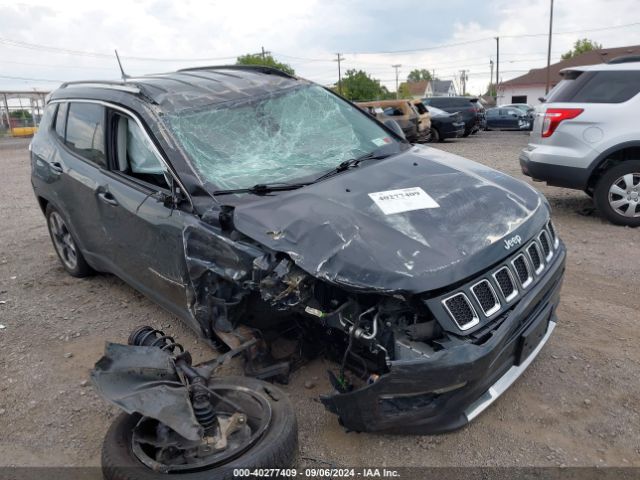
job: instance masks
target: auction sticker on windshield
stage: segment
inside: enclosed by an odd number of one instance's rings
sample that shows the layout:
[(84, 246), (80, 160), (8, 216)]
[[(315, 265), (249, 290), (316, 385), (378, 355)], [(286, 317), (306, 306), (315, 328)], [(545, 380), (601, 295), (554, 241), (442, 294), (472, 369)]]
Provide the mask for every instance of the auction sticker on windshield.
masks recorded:
[(368, 194), (378, 207), (387, 215), (422, 209), (433, 208), (438, 208), (439, 204), (420, 187), (409, 188), (370, 193)]
[(380, 147), (384, 145), (392, 142), (391, 138), (387, 137), (382, 137), (380, 138), (376, 138), (372, 140), (372, 144), (373, 142), (376, 146)]

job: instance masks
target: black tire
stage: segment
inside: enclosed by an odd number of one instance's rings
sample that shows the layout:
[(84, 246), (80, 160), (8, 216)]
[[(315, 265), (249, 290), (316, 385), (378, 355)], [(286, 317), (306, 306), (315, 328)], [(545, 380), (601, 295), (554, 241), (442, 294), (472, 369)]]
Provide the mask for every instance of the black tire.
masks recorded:
[[(78, 245), (78, 242), (68, 229), (67, 221), (64, 216), (54, 207), (49, 203), (45, 210), (45, 215), (47, 223), (47, 228), (55, 250), (62, 266), (71, 276), (79, 278), (85, 277), (94, 274), (95, 272), (86, 261)], [(57, 232), (53, 231), (58, 227), (63, 231)], [(60, 240), (61, 233), (64, 233), (64, 240)], [(71, 248), (73, 251), (73, 260), (70, 256)], [(63, 242), (67, 247), (60, 246)]]
[[(638, 182), (640, 175), (640, 160), (628, 160), (618, 164), (610, 168), (604, 172), (597, 182), (593, 196), (594, 202), (598, 210), (611, 222), (618, 225), (623, 225), (632, 227), (636, 227), (640, 226), (640, 203), (638, 203), (638, 195), (640, 195), (640, 182)], [(609, 197), (610, 189), (623, 177), (629, 174), (635, 174), (634, 179), (635, 184), (628, 189), (630, 193), (631, 202), (635, 201), (635, 208), (639, 216), (631, 217), (625, 216), (617, 210), (610, 204)], [(612, 198), (614, 201), (620, 199), (625, 200), (623, 195), (614, 194)]]
[[(196, 480), (230, 480), (234, 478), (233, 469), (276, 468), (289, 468), (295, 464), (298, 448), (298, 433), (296, 417), (290, 400), (283, 391), (266, 382), (247, 377), (221, 377), (218, 382), (241, 386), (257, 391), (265, 392), (272, 409), (271, 424), (261, 438), (247, 451), (239, 457), (219, 468), (186, 473), (167, 474), (156, 472), (147, 467), (136, 458), (131, 447), (132, 430), (140, 419), (139, 415), (120, 414), (110, 427), (105, 437), (102, 452), (102, 471), (105, 480), (152, 480), (173, 479)], [(209, 384), (215, 386), (215, 380)]]
[(433, 127), (431, 127), (431, 133), (429, 143), (433, 143), (443, 141), (437, 129)]

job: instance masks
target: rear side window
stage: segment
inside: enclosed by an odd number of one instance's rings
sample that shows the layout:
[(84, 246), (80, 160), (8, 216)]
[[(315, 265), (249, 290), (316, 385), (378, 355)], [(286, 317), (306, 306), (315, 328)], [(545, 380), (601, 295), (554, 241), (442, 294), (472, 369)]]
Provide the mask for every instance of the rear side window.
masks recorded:
[(66, 132), (65, 142), (67, 146), (88, 160), (102, 167), (106, 167), (105, 140), (104, 130), (106, 109), (100, 105), (88, 103), (71, 103), (69, 107)]
[(49, 104), (45, 107), (42, 118), (39, 125), (39, 129), (44, 131), (49, 129), (53, 125), (54, 117), (56, 114), (56, 104)]
[(424, 104), (420, 102), (421, 103), (417, 103), (414, 105), (416, 109), (420, 114), (424, 114), (428, 113), (428, 111), (424, 105)]
[(58, 107), (56, 116), (55, 125), (55, 130), (56, 134), (60, 139), (64, 141), (65, 135), (65, 131), (67, 111), (67, 107), (68, 107), (67, 103), (61, 103)]
[(589, 103), (622, 103), (632, 98), (640, 92), (640, 71), (597, 71), (593, 72), (585, 72), (576, 76), (572, 79), (565, 80), (559, 84), (557, 89), (549, 94), (548, 102)]

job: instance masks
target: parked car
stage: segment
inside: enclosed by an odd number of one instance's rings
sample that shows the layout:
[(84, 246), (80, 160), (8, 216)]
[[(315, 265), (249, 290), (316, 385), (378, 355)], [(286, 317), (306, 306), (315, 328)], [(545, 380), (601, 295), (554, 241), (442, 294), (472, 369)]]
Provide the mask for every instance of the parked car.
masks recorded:
[[(565, 262), (565, 248), (551, 222), (549, 202), (528, 184), (470, 160), (426, 146), (412, 144), (326, 88), (268, 67), (229, 66), (197, 68), (115, 82), (66, 83), (51, 94), (40, 129), (31, 143), (32, 184), (62, 266), (73, 276), (85, 276), (97, 271), (113, 273), (185, 321), (209, 343), (233, 350), (252, 344), (245, 369), (248, 376), (285, 376), (299, 361), (298, 352), (327, 354), (339, 363), (329, 376), (334, 388), (320, 400), (349, 430), (413, 433), (442, 432), (458, 428), (477, 417), (520, 376), (544, 346), (554, 329)], [(283, 336), (298, 344), (289, 357), (274, 359), (269, 352), (269, 342)], [(179, 435), (172, 450), (154, 460), (156, 472), (185, 457)], [(121, 454), (135, 461), (130, 422), (122, 432)], [(139, 440), (158, 445), (157, 430), (148, 430)], [(212, 451), (203, 448), (194, 453), (206, 457)]]
[(530, 122), (532, 128), (535, 116), (535, 109), (532, 105), (521, 103), (516, 103), (500, 106), (507, 108), (516, 108), (526, 114)]
[(431, 139), (431, 117), (430, 113), (426, 107), (420, 99), (415, 99), (410, 102), (418, 115), (419, 119), (418, 132), (418, 142), (429, 142)]
[(605, 64), (568, 68), (561, 71), (562, 79), (549, 94), (536, 117), (528, 146), (520, 153), (520, 163), (523, 173), (537, 180), (546, 181), (549, 185), (582, 190), (592, 197), (597, 208), (612, 223), (631, 226), (640, 226), (640, 131), (636, 125), (640, 102), (640, 62), (636, 57), (629, 59), (624, 58)]
[(431, 97), (423, 98), (422, 101), (428, 107), (433, 106), (445, 111), (452, 113), (460, 113), (465, 124), (465, 129), (463, 137), (467, 137), (471, 133), (480, 129), (480, 120), (477, 107), (475, 103), (476, 98), (460, 96), (443, 96), (439, 97)]
[(530, 130), (531, 124), (529, 117), (526, 113), (516, 108), (499, 107), (497, 108), (488, 109), (486, 113), (486, 129), (507, 130)]
[[(418, 142), (420, 138), (420, 118), (418, 113), (407, 99), (400, 100), (385, 100), (365, 102), (356, 102), (357, 107), (369, 109), (380, 121), (389, 118), (395, 120), (400, 126), (407, 140), (412, 143)], [(383, 109), (381, 113), (376, 109)]]
[(367, 106), (362, 106), (360, 105), (358, 106), (361, 110), (382, 123), (403, 139), (406, 139), (405, 133), (400, 126), (392, 117), (385, 115), (383, 109), (379, 107)]
[(472, 130), (472, 134), (479, 132), (477, 131), (485, 130), (486, 126), (486, 108), (480, 100), (479, 98), (471, 98), (472, 105), (476, 108), (477, 124), (477, 129)]
[(465, 124), (460, 113), (449, 113), (436, 107), (430, 106), (428, 109), (431, 116), (431, 134), (430, 141), (435, 142), (442, 142), (449, 138), (456, 138), (460, 137), (464, 134)]

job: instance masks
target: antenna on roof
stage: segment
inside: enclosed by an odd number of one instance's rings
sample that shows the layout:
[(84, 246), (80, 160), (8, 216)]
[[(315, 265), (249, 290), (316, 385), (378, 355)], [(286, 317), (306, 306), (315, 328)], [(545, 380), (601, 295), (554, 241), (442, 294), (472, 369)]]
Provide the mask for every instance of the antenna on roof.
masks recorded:
[(116, 57), (121, 73), (122, 80), (125, 82), (129, 77), (124, 71), (118, 54), (117, 50), (114, 50), (115, 52)]

